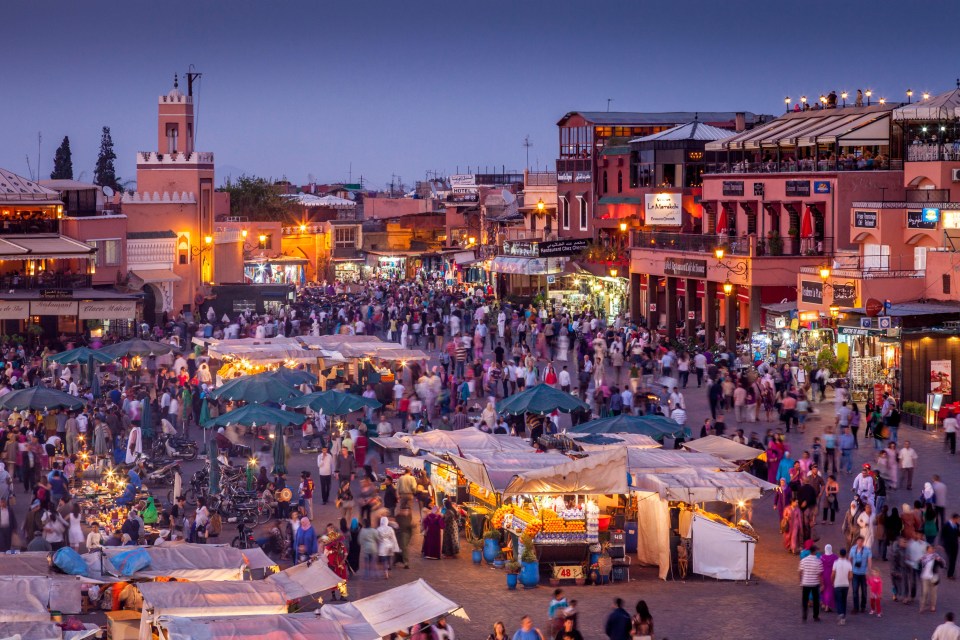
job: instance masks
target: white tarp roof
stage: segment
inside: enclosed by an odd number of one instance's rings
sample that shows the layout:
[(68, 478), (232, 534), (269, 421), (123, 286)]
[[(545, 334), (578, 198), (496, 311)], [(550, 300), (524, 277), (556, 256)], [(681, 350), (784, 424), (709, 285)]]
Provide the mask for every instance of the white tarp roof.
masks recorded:
[(56, 623), (48, 621), (46, 622), (5, 622), (0, 629), (0, 638), (4, 639), (13, 638), (20, 640), (81, 640), (82, 638), (95, 637), (101, 630), (99, 626), (91, 623), (85, 624), (88, 628), (83, 631), (70, 631), (64, 632)]
[(81, 610), (81, 581), (79, 577), (61, 575), (48, 576), (8, 576), (0, 577), (0, 622), (11, 622), (50, 621), (49, 611), (54, 610), (69, 614), (79, 614)]
[[(588, 452), (601, 451), (611, 447), (627, 447), (644, 449), (649, 448), (661, 448), (661, 444), (649, 436), (644, 434), (618, 433), (610, 433), (598, 434), (565, 432), (565, 436), (575, 441), (579, 447)], [(618, 440), (619, 444), (591, 444), (580, 441), (588, 439), (595, 438), (599, 436), (605, 439)]]
[(288, 600), (307, 597), (333, 588), (344, 581), (330, 569), (326, 562), (312, 562), (294, 565), (289, 568), (266, 577), (264, 581), (282, 591)]
[(901, 106), (893, 111), (893, 118), (897, 121), (930, 121), (951, 120), (960, 114), (960, 88), (956, 88), (944, 93), (925, 100), (921, 100)]
[(702, 438), (683, 443), (684, 448), (696, 452), (709, 454), (730, 462), (753, 460), (764, 452), (758, 449), (737, 443), (730, 439), (713, 435)]
[(376, 640), (401, 631), (405, 632), (411, 627), (460, 610), (459, 605), (441, 595), (423, 580), (418, 580), (351, 603), (324, 606), (321, 610), (321, 616), (326, 619), (335, 621), (341, 624), (350, 640)]
[(638, 490), (656, 493), (663, 499), (691, 503), (718, 501), (734, 503), (741, 500), (749, 500), (761, 497), (764, 491), (776, 489), (774, 485), (743, 472), (726, 472), (692, 467), (687, 469), (659, 472), (631, 473), (631, 486)]
[[(182, 543), (167, 543), (161, 546), (142, 546), (151, 558), (150, 566), (125, 578), (140, 579), (162, 577), (171, 577), (196, 581), (234, 581), (243, 580), (243, 570), (247, 562), (244, 551), (228, 546)], [(103, 547), (105, 557), (103, 561), (104, 573), (120, 576), (120, 572), (110, 560), (118, 554), (128, 551), (133, 547)], [(83, 556), (92, 575), (100, 575), (100, 553), (88, 553)]]
[(627, 448), (618, 448), (612, 451), (595, 454), (578, 460), (574, 460), (555, 466), (531, 471), (515, 476), (504, 492), (504, 496), (523, 494), (578, 494), (582, 495), (605, 494), (626, 494), (629, 489), (627, 479)]
[(0, 554), (0, 576), (47, 576), (51, 574), (50, 564), (48, 560), (48, 553), (44, 552), (23, 552), (16, 554)]
[(328, 335), (326, 336), (300, 336), (297, 340), (311, 349), (320, 349), (338, 353), (347, 358), (375, 358), (387, 360), (428, 360), (428, 355), (421, 350), (406, 349), (397, 343), (384, 341), (375, 336), (359, 335)]
[(252, 616), (237, 618), (188, 618), (174, 617), (158, 621), (160, 625), (165, 628), (167, 640), (224, 640), (250, 638), (273, 640), (347, 640), (347, 636), (339, 623), (318, 617), (313, 613)]
[(628, 449), (628, 469), (631, 474), (639, 473), (666, 472), (700, 467), (715, 470), (725, 469), (735, 470), (737, 466), (726, 462), (710, 454), (676, 450), (652, 449)]
[(567, 456), (559, 453), (541, 453), (514, 451), (495, 452), (487, 451), (472, 451), (463, 457), (451, 454), (450, 457), (464, 476), (472, 482), (494, 493), (502, 493), (515, 475), (532, 470), (559, 465), (570, 460)]
[(407, 441), (410, 449), (415, 453), (421, 450), (429, 451), (435, 453), (452, 453), (457, 454), (468, 451), (533, 451), (528, 442), (518, 437), (498, 437), (484, 432), (474, 427), (453, 431), (436, 430), (418, 434), (398, 434), (394, 437)]

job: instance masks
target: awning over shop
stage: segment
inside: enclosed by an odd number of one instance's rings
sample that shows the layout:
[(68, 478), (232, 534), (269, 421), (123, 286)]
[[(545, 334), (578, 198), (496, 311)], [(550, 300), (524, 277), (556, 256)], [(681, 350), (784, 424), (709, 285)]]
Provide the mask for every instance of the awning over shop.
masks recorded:
[(564, 265), (563, 259), (555, 258), (536, 258), (505, 256), (496, 256), (492, 262), (491, 271), (495, 272), (518, 275), (548, 275), (561, 273)]
[(689, 468), (651, 473), (631, 474), (631, 486), (637, 490), (657, 493), (663, 500), (682, 501), (693, 504), (713, 501), (736, 502), (742, 500), (751, 500), (761, 497), (765, 491), (774, 490), (774, 485), (743, 472), (727, 472), (715, 471), (703, 468)]
[(474, 251), (459, 251), (453, 255), (453, 262), (460, 265), (464, 265), (472, 263), (477, 260)]
[(761, 455), (764, 451), (737, 443), (730, 439), (712, 435), (705, 437), (690, 441), (683, 444), (686, 449), (696, 452), (709, 454), (730, 462), (736, 462), (752, 460)]
[(450, 457), (462, 474), (470, 481), (494, 493), (502, 493), (515, 475), (531, 470), (553, 466), (569, 461), (565, 455), (558, 453), (540, 453), (516, 451), (493, 452), (480, 450), (471, 452), (462, 457), (450, 454)]
[(504, 496), (523, 494), (571, 494), (584, 495), (607, 494), (623, 494), (628, 492), (627, 449), (618, 446), (614, 451), (599, 453), (553, 466), (535, 470), (516, 475), (510, 482), (504, 491)]
[(953, 120), (960, 112), (960, 88), (956, 88), (943, 94), (901, 106), (893, 111), (893, 117), (895, 121), (940, 121)]
[(449, 614), (459, 614), (462, 610), (459, 605), (441, 595), (421, 579), (347, 604), (332, 604), (324, 606), (320, 611), (321, 617), (341, 623), (350, 640), (378, 640), (399, 632), (406, 633), (409, 628)]
[[(126, 578), (152, 579), (158, 577), (171, 577), (194, 581), (243, 581), (243, 572), (246, 562), (242, 551), (228, 546), (190, 544), (181, 542), (172, 544), (168, 543), (162, 546), (148, 546), (142, 547), (150, 557), (151, 562), (150, 566)], [(104, 547), (103, 569), (104, 575), (122, 576), (121, 572), (113, 565), (112, 560), (118, 554), (128, 551), (130, 547)], [(92, 575), (100, 575), (101, 558), (99, 553), (88, 553), (83, 556)]]
[(132, 275), (146, 284), (165, 282), (179, 282), (183, 279), (170, 269), (135, 269), (131, 271)]
[(62, 259), (87, 257), (91, 258), (95, 256), (96, 249), (84, 243), (59, 234), (36, 234), (34, 235), (9, 235), (4, 237), (0, 249), (0, 260), (33, 259)]

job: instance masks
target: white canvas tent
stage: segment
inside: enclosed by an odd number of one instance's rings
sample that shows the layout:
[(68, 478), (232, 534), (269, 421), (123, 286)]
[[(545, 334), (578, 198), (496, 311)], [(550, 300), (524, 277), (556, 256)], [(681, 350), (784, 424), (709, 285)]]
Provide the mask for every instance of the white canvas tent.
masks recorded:
[(584, 495), (607, 494), (624, 494), (628, 492), (627, 449), (618, 447), (617, 449), (566, 462), (558, 465), (535, 470), (516, 475), (510, 482), (504, 491), (504, 496), (523, 494), (575, 494)]
[[(125, 579), (152, 579), (158, 577), (169, 577), (195, 581), (238, 581), (244, 579), (244, 569), (248, 561), (244, 554), (248, 553), (262, 565), (262, 550), (242, 551), (229, 546), (207, 545), (184, 543), (167, 543), (161, 546), (142, 546), (151, 558), (150, 566), (129, 576), (124, 576)], [(112, 559), (122, 552), (129, 551), (132, 547), (103, 547), (103, 576), (121, 576), (120, 571), (112, 564)], [(100, 553), (94, 552), (83, 555), (91, 575), (100, 575), (101, 561)], [(272, 561), (269, 566), (276, 565)]]
[(950, 121), (960, 114), (960, 88), (955, 88), (945, 93), (922, 100), (910, 103), (894, 109), (892, 114), (895, 121)]
[(514, 451), (495, 452), (472, 451), (463, 457), (450, 455), (451, 459), (460, 471), (467, 479), (493, 493), (502, 493), (515, 475), (526, 471), (558, 465), (570, 461), (564, 454), (556, 453), (512, 452)]
[(694, 573), (717, 579), (734, 580), (748, 580), (753, 570), (756, 540), (743, 532), (711, 520), (698, 514), (693, 515), (691, 527), (691, 536), (693, 543), (692, 569)]
[(173, 617), (159, 620), (157, 624), (162, 630), (162, 638), (169, 640), (226, 640), (250, 638), (260, 640), (348, 640), (347, 636), (340, 624), (319, 617), (312, 613), (297, 614), (248, 616), (237, 618), (189, 618)]
[(602, 451), (612, 447), (620, 447), (624, 446), (634, 448), (646, 449), (651, 448), (661, 448), (661, 444), (649, 436), (642, 434), (620, 433), (610, 433), (600, 434), (605, 439), (609, 439), (619, 441), (618, 444), (592, 444), (582, 441), (595, 437), (599, 434), (565, 432), (567, 438), (574, 440), (578, 446), (586, 452)]
[(737, 443), (730, 439), (713, 435), (682, 443), (683, 447), (691, 451), (709, 454), (730, 462), (743, 462), (752, 460), (762, 454), (762, 450)]
[(716, 501), (735, 503), (742, 500), (751, 500), (761, 497), (765, 491), (776, 489), (774, 485), (746, 473), (715, 471), (703, 468), (690, 468), (653, 473), (647, 472), (631, 475), (631, 486), (638, 490), (656, 493), (664, 500), (681, 501), (693, 504)]
[(57, 623), (48, 621), (46, 622), (8, 622), (0, 624), (0, 640), (6, 640), (14, 638), (18, 640), (80, 640), (84, 638), (96, 637), (101, 631), (100, 627), (92, 623), (86, 623), (87, 629), (83, 631), (70, 631), (64, 632)]
[(693, 468), (722, 469), (736, 470), (736, 466), (725, 462), (717, 457), (708, 454), (685, 451), (657, 449), (629, 449), (627, 453), (628, 457), (628, 469), (631, 474), (646, 473), (656, 473)]
[(0, 576), (0, 628), (4, 622), (14, 622), (49, 621), (51, 609), (69, 614), (79, 614), (81, 610), (81, 579), (75, 576), (57, 575), (48, 576)]
[(330, 569), (326, 562), (312, 562), (294, 565), (287, 569), (270, 575), (265, 578), (264, 582), (273, 585), (284, 593), (287, 599), (291, 600), (310, 596), (333, 588), (340, 584), (343, 580)]
[(45, 552), (23, 552), (16, 554), (0, 554), (0, 576), (47, 576), (51, 575), (50, 563), (48, 559), (49, 554)]
[(460, 615), (461, 608), (457, 604), (438, 593), (423, 580), (418, 580), (351, 603), (324, 606), (321, 610), (321, 616), (326, 619), (335, 621), (341, 624), (350, 640), (378, 640), (391, 634), (407, 630), (411, 627), (455, 612)]
[(498, 437), (473, 427), (454, 431), (436, 430), (418, 434), (398, 434), (393, 437), (407, 442), (410, 450), (416, 453), (422, 450), (434, 453), (451, 453), (458, 454), (469, 451), (524, 451), (529, 452), (533, 450), (527, 441), (516, 437)]

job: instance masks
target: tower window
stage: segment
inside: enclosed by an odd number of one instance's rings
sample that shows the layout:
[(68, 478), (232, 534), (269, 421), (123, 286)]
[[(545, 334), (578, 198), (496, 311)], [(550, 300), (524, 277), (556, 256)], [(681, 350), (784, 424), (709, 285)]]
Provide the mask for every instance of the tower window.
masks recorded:
[(174, 153), (178, 151), (178, 124), (167, 124), (166, 128), (167, 146), (167, 153)]

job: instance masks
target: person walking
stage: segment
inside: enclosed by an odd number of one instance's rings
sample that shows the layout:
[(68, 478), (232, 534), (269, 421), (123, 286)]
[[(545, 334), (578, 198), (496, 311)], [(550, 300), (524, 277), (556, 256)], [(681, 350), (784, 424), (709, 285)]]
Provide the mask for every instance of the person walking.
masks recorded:
[(945, 614), (944, 622), (937, 627), (931, 637), (931, 640), (960, 640), (960, 626), (956, 625), (954, 621), (954, 612), (949, 612)]
[(631, 616), (623, 607), (623, 600), (620, 598), (616, 598), (612, 610), (608, 616), (605, 623), (605, 634), (611, 640), (630, 640), (632, 634), (633, 622)]
[(948, 411), (947, 417), (943, 421), (943, 426), (945, 434), (945, 446), (952, 456), (956, 453), (956, 448), (957, 432), (960, 427), (952, 409)]
[(849, 555), (852, 566), (851, 573), (851, 580), (854, 614), (865, 612), (867, 604), (867, 589), (866, 578), (872, 568), (872, 553), (869, 547), (865, 546), (864, 536), (858, 536)]
[(323, 505), (328, 504), (334, 469), (334, 460), (327, 446), (323, 446), (317, 458), (318, 472), (318, 476), (320, 483), (320, 495)]
[(823, 576), (823, 565), (821, 560), (816, 554), (817, 548), (815, 544), (809, 548), (810, 553), (800, 561), (798, 570), (802, 589), (802, 621), (807, 621), (809, 607), (812, 599), (814, 621), (820, 622), (820, 592)]
[(852, 565), (848, 559), (846, 549), (841, 548), (839, 551), (839, 556), (833, 564), (831, 577), (833, 585), (834, 603), (835, 609), (838, 615), (838, 622), (841, 626), (846, 624), (847, 599), (852, 575)]
[(946, 562), (947, 574), (947, 578), (951, 580), (955, 579), (955, 572), (958, 554), (958, 547), (960, 547), (960, 514), (954, 513), (944, 525), (940, 532), (941, 543), (947, 556)]
[(902, 479), (901, 483), (906, 483), (906, 487), (908, 491), (912, 491), (912, 486), (914, 471), (918, 458), (918, 454), (911, 446), (910, 441), (906, 440), (903, 447), (897, 452), (897, 459), (901, 472), (900, 474)]
[(939, 569), (943, 567), (945, 563), (932, 544), (927, 544), (926, 551), (920, 560), (920, 569), (921, 591), (919, 607), (919, 612), (923, 613), (925, 608), (931, 612), (936, 612), (937, 594), (939, 580)]

